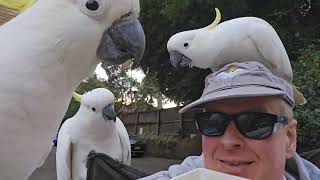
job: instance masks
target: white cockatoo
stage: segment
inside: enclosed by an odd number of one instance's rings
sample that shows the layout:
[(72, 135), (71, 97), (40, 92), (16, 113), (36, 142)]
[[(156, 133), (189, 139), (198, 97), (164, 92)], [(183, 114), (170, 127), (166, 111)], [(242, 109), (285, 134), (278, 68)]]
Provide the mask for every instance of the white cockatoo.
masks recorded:
[(86, 164), (87, 162), (88, 154), (93, 150), (97, 152), (106, 154), (115, 159), (125, 164), (130, 165), (131, 161), (131, 153), (129, 136), (125, 127), (119, 118), (116, 117), (116, 113), (114, 109), (114, 96), (112, 92), (103, 88), (98, 88), (88, 92), (81, 96), (81, 104), (77, 113), (71, 118), (66, 120), (62, 125), (59, 132), (56, 156), (57, 176), (57, 180), (86, 180), (87, 170)]
[[(218, 24), (221, 18), (220, 12), (216, 7), (216, 17), (213, 23), (206, 27), (198, 29), (181, 32), (172, 36), (167, 43), (167, 49), (170, 54), (170, 59), (172, 66), (179, 67), (193, 66), (204, 69), (211, 69), (213, 72), (232, 62), (257, 61), (263, 64), (271, 70), (276, 75), (286, 80), (291, 83), (293, 79), (291, 64), (284, 46), (278, 35), (272, 26), (264, 20), (256, 17), (243, 17), (229, 20)], [(294, 87), (296, 105), (297, 104), (304, 104), (305, 100), (302, 94)]]
[(56, 131), (67, 109), (72, 93), (83, 79), (93, 72), (99, 62), (107, 64), (119, 64), (133, 58), (137, 62), (141, 59), (145, 45), (145, 39), (142, 27), (138, 20), (139, 9), (139, 0), (38, 0), (33, 5), (11, 20), (0, 26), (0, 52), (1, 56), (0, 65), (0, 102), (0, 155), (0, 179), (11, 180), (25, 180), (38, 167), (42, 165), (52, 147), (52, 136)]

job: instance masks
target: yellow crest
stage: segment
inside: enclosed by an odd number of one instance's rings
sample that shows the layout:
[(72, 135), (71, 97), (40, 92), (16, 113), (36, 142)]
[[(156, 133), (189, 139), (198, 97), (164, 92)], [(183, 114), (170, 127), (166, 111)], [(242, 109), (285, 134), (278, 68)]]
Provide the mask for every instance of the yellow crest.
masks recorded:
[(75, 92), (73, 92), (72, 97), (76, 100), (74, 101), (81, 102), (81, 97), (83, 96)]
[(22, 11), (32, 6), (37, 0), (0, 0), (0, 5), (4, 6), (8, 8), (16, 10), (21, 12)]
[(213, 23), (208, 26), (208, 29), (211, 30), (215, 28), (217, 26), (221, 19), (221, 14), (218, 8), (215, 8), (216, 13), (216, 17)]

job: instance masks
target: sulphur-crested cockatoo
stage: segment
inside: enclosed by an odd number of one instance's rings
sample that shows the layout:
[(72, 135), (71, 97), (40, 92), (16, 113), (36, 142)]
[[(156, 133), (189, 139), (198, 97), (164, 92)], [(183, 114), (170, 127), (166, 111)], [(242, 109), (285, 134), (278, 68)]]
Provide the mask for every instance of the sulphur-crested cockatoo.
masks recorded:
[[(221, 68), (225, 65), (233, 62), (256, 61), (262, 63), (267, 67), (275, 74), (292, 83), (293, 78), (291, 65), (285, 48), (279, 37), (273, 27), (268, 23), (262, 19), (254, 17), (243, 17), (230, 20), (218, 24), (221, 18), (220, 11), (216, 7), (216, 20), (210, 25), (203, 28), (177, 33), (170, 38), (167, 44), (167, 48), (170, 54), (170, 60), (172, 65), (176, 67), (194, 66), (205, 69), (210, 68), (213, 72)], [(305, 100), (300, 92), (295, 89), (295, 104), (301, 104), (305, 103)]]
[(93, 150), (97, 152), (106, 154), (119, 161), (130, 166), (131, 160), (131, 152), (129, 138), (127, 131), (120, 119), (116, 117), (116, 113), (114, 109), (114, 95), (109, 90), (102, 88), (98, 88), (86, 93), (81, 96), (81, 105), (77, 113), (71, 118), (66, 120), (61, 127), (59, 133), (56, 155), (57, 177), (58, 180), (85, 180), (87, 173), (86, 163), (89, 152)]
[(30, 7), (17, 16), (0, 27), (0, 52), (1, 56), (0, 65), (0, 102), (0, 155), (0, 179), (11, 180), (24, 180), (38, 167), (43, 163), (51, 149), (52, 141), (52, 136), (57, 129), (67, 109), (72, 93), (83, 79), (93, 72), (99, 62), (107, 64), (119, 64), (129, 59), (133, 58), (136, 62), (140, 60), (144, 51), (145, 39), (141, 25), (137, 19), (139, 12), (139, 0), (39, 0)]

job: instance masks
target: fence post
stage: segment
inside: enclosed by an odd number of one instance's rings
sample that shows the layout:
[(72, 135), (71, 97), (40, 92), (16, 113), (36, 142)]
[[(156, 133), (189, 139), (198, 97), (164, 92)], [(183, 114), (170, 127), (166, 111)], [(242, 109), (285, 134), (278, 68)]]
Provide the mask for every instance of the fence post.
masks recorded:
[(139, 112), (137, 112), (135, 126), (135, 135), (137, 135), (138, 124), (139, 116)]
[(180, 119), (181, 133), (181, 137), (183, 137), (184, 132), (183, 123), (184, 123), (183, 120), (184, 122), (183, 115), (184, 114), (178, 114), (180, 115)]
[(195, 121), (196, 115), (195, 117), (195, 112), (192, 113), (193, 126), (192, 124), (193, 129), (192, 127), (193, 133), (197, 133), (198, 132), (198, 128), (197, 130), (195, 123), (196, 119)]
[(160, 109), (158, 109), (157, 118), (157, 135), (159, 135), (160, 131)]

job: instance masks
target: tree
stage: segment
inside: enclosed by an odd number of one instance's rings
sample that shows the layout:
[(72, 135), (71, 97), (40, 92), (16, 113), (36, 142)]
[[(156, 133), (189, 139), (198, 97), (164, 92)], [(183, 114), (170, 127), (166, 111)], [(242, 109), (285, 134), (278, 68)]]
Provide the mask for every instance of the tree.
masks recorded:
[(298, 60), (293, 63), (294, 73), (295, 77), (294, 80), (295, 84), (299, 86), (307, 100), (307, 104), (301, 107), (297, 107), (295, 111), (295, 115), (298, 122), (298, 151), (303, 152), (308, 151), (320, 146), (319, 138), (320, 136), (320, 79), (320, 40), (318, 40), (313, 42), (315, 43), (299, 51), (300, 56), (299, 56)]
[(135, 100), (135, 96), (133, 90), (133, 89), (137, 89), (139, 85), (138, 81), (131, 76), (128, 75), (128, 69), (121, 67), (123, 66), (109, 65), (111, 66), (102, 65), (102, 66), (106, 71), (107, 77), (108, 75), (107, 83), (112, 85), (112, 89), (114, 93), (121, 105), (123, 105), (134, 102)]
[[(146, 76), (140, 85), (138, 90), (140, 95), (138, 103), (146, 102), (149, 104), (154, 104), (154, 100), (158, 101), (157, 102), (157, 109), (162, 109), (163, 107), (162, 108), (163, 103), (167, 102), (168, 100), (161, 92), (159, 88), (158, 81), (155, 76)], [(150, 110), (151, 107), (146, 107), (149, 109), (139, 109), (142, 110)], [(154, 109), (153, 106), (152, 108)]]

